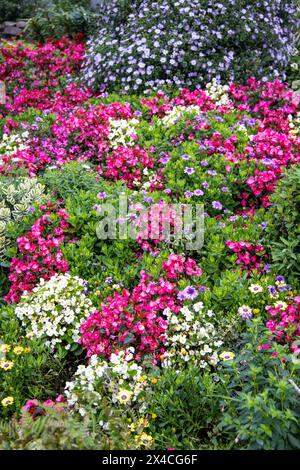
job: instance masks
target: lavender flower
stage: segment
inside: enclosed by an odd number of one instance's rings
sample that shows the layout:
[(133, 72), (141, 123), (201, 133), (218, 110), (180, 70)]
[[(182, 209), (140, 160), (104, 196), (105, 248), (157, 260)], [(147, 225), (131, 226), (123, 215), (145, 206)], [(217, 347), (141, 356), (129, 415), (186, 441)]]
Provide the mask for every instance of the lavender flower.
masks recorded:
[(197, 289), (192, 286), (188, 286), (182, 291), (178, 293), (177, 298), (182, 301), (183, 300), (194, 300), (198, 297), (198, 293)]

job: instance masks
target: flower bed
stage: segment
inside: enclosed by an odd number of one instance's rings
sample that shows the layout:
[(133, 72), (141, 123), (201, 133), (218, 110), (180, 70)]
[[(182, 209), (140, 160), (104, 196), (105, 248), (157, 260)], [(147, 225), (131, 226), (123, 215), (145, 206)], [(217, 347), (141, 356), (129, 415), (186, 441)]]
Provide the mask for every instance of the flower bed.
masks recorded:
[[(12, 418), (10, 431), (0, 423), (0, 448), (118, 448), (168, 448), (198, 448), (287, 449), (299, 447), (299, 430), (294, 422), (299, 414), (299, 296), (294, 289), (298, 276), (293, 263), (276, 263), (273, 238), (283, 223), (289, 238), (291, 258), (298, 256), (297, 225), (300, 138), (297, 130), (299, 104), (292, 91), (280, 81), (260, 81), (250, 77), (244, 85), (232, 83), (222, 87), (214, 80), (201, 90), (176, 89), (168, 94), (160, 90), (146, 95), (96, 94), (76, 78), (83, 61), (84, 47), (79, 38), (72, 40), (50, 41), (41, 46), (9, 45), (2, 49), (0, 78), (7, 83), (8, 99), (1, 107), (0, 178), (0, 355), (0, 413), (4, 423)], [(286, 194), (293, 201), (292, 212), (283, 218), (280, 195), (286, 180), (292, 183)], [(195, 227), (200, 238), (193, 246)], [(51, 429), (60, 429), (54, 438)], [(199, 210), (195, 219), (192, 210)]]

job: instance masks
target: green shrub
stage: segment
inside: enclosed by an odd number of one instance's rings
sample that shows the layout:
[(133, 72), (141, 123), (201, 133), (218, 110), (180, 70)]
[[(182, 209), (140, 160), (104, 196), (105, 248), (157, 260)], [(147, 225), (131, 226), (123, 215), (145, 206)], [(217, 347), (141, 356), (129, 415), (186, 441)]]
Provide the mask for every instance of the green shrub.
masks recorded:
[(271, 197), (271, 206), (266, 214), (267, 228), (267, 235), (270, 241), (270, 245), (274, 268), (277, 272), (284, 275), (291, 281), (300, 280), (300, 219), (299, 215), (300, 211), (300, 167), (295, 167), (287, 171), (284, 177), (279, 183), (274, 193)]
[[(4, 399), (9, 396), (13, 397), (13, 404), (6, 407), (0, 405), (0, 416), (5, 416), (10, 415), (14, 412), (19, 411), (28, 399), (37, 398), (43, 400), (53, 398), (63, 390), (65, 382), (69, 377), (73, 369), (68, 365), (67, 360), (62, 355), (58, 354), (54, 357), (44, 346), (40, 341), (34, 341), (24, 337), (24, 333), (19, 324), (13, 307), (7, 306), (0, 309), (0, 340), (1, 362), (8, 362), (10, 364), (8, 369), (0, 367), (0, 402)], [(13, 352), (15, 347), (19, 347), (23, 348), (20, 353)], [(9, 351), (2, 350), (5, 344), (9, 346)]]
[(210, 372), (203, 373), (201, 370), (190, 367), (188, 369), (179, 371), (167, 369), (165, 370), (155, 386), (155, 393), (148, 407), (155, 419), (152, 424), (151, 428), (155, 441), (156, 448), (163, 449), (170, 447), (177, 449), (181, 449), (214, 448), (217, 443), (214, 433), (214, 426), (218, 422), (221, 411), (218, 400), (214, 396), (218, 394), (219, 384), (215, 381), (216, 377)]
[(59, 39), (63, 36), (73, 36), (79, 33), (86, 35), (92, 30), (97, 18), (97, 15), (93, 13), (90, 9), (88, 0), (78, 0), (74, 1), (66, 0), (58, 0), (51, 4), (46, 8), (39, 8), (30, 19), (25, 30), (31, 38), (42, 42), (49, 38), (54, 39)]
[(224, 387), (223, 393), (225, 397), (222, 403), (224, 412), (218, 426), (221, 432), (231, 440), (231, 446), (236, 448), (272, 450), (295, 449), (300, 449), (300, 431), (298, 423), (300, 413), (299, 386), (299, 361), (294, 356), (290, 355), (287, 348), (274, 343), (272, 348), (259, 350), (258, 346), (265, 343), (269, 335), (261, 325), (259, 320), (253, 320), (250, 329), (242, 336), (239, 351), (234, 359), (224, 362), (223, 368), (218, 371)]

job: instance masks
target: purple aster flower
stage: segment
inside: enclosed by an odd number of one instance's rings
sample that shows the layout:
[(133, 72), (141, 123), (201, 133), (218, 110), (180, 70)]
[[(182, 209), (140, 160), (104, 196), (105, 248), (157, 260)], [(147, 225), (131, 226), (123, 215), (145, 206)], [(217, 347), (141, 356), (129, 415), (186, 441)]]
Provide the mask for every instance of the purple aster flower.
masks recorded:
[(217, 201), (213, 201), (212, 203), (212, 207), (218, 210), (221, 210), (223, 206), (222, 205), (221, 203)]
[(277, 292), (275, 287), (270, 285), (269, 287), (268, 285), (268, 289), (271, 296), (276, 296)]
[(166, 156), (162, 158), (158, 161), (163, 164), (167, 164), (169, 162), (170, 158), (171, 157)]
[(197, 298), (198, 294), (198, 293), (197, 289), (192, 286), (188, 286), (182, 291), (178, 293), (177, 298), (180, 300), (193, 300)]
[(208, 166), (208, 162), (206, 160), (202, 160), (200, 163), (201, 166)]
[(253, 313), (250, 307), (244, 305), (238, 309), (238, 313), (241, 317), (242, 318), (246, 320), (246, 319), (250, 319), (253, 315)]
[(194, 195), (197, 196), (203, 196), (204, 194), (204, 193), (201, 189), (197, 189), (194, 191)]
[(207, 173), (211, 176), (216, 176), (217, 174), (217, 172), (213, 170), (208, 170)]
[(221, 189), (222, 192), (228, 192), (228, 188), (225, 186), (224, 185)]
[(189, 160), (190, 159), (190, 155), (186, 154), (184, 154), (184, 156), (183, 154), (181, 158), (184, 160)]
[(194, 193), (190, 191), (186, 191), (184, 194), (185, 197), (188, 198), (192, 197), (194, 194)]
[(227, 219), (231, 222), (233, 222), (237, 220), (238, 218), (238, 216), (234, 215), (235, 216), (231, 216)]
[(97, 194), (97, 197), (101, 199), (103, 199), (107, 197), (107, 194), (105, 192), (101, 192)]
[(192, 175), (195, 171), (195, 169), (191, 167), (185, 167), (184, 172), (185, 173), (189, 175)]
[(202, 183), (202, 187), (205, 189), (209, 188), (209, 183), (205, 181), (205, 182)]

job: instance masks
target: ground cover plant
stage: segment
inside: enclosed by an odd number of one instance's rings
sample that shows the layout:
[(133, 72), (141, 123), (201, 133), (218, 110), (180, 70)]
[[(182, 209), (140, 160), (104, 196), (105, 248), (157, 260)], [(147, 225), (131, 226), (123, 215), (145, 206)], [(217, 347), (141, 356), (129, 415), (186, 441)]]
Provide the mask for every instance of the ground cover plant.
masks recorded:
[[(1, 106), (0, 183), (0, 449), (296, 449), (300, 448), (299, 409), (300, 295), (296, 288), (299, 277), (299, 166), (300, 160), (299, 101), (288, 85), (278, 79), (266, 80), (248, 76), (243, 83), (229, 80), (224, 85), (212, 78), (200, 87), (181, 87), (181, 81), (170, 91), (158, 89), (156, 81), (147, 93), (130, 94), (122, 84), (116, 92), (94, 90), (82, 77), (85, 63), (85, 46), (80, 36), (37, 44), (7, 43), (1, 49), (0, 79), (6, 82), (7, 100)], [(196, 247), (192, 236), (199, 220), (194, 217), (181, 238), (176, 230), (181, 219), (190, 206), (204, 207), (200, 217), (204, 234)], [(166, 237), (165, 224), (170, 226)]]

